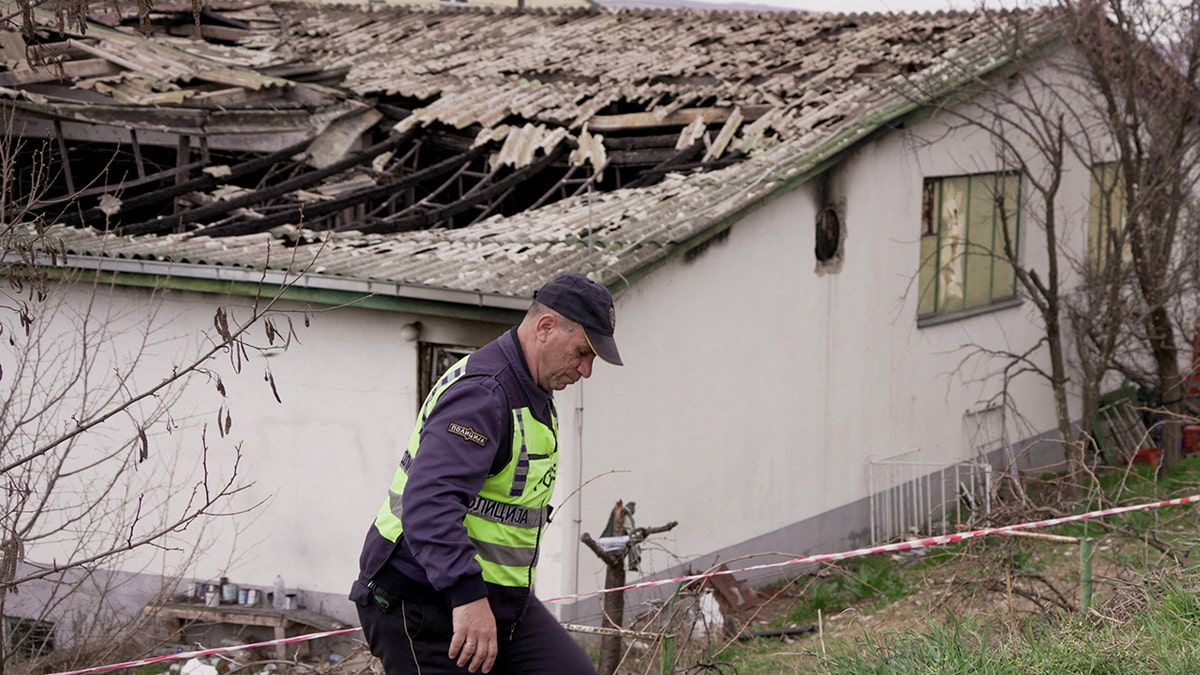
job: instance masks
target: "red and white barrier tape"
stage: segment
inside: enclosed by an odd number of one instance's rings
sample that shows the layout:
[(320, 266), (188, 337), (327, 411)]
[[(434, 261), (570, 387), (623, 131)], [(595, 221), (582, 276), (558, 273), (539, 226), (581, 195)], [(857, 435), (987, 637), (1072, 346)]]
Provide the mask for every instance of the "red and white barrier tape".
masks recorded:
[(232, 652), (255, 648), (306, 641), (343, 634), (360, 631), (360, 627), (349, 628), (241, 645), (170, 654), (133, 661), (58, 673), (53, 675), (79, 675), (106, 672), (164, 662)]
[(1200, 502), (1200, 494), (1186, 497), (1145, 504), (1112, 508), (1076, 515), (1046, 520), (924, 538), (915, 540), (854, 550), (840, 553), (803, 556), (781, 562), (757, 565), (734, 570), (723, 570), (672, 578), (647, 581), (620, 587), (597, 590), (545, 599), (544, 602), (549, 602), (581, 598), (610, 592), (640, 589), (704, 579), (711, 577), (763, 570), (794, 565), (835, 561), (879, 553), (903, 551), (947, 544), (983, 536), (1020, 530), (1033, 529), (1134, 511)]
[[(1144, 504), (1112, 508), (1076, 515), (1039, 521), (937, 536), (838, 553), (803, 556), (781, 562), (757, 565), (733, 570), (722, 570), (700, 574), (641, 582), (629, 585), (543, 599), (544, 603), (587, 597), (612, 592), (647, 588), (714, 577), (802, 564), (836, 561), (880, 553), (904, 551), (942, 545), (979, 537), (1014, 531), (1034, 529), (1135, 511), (1200, 502), (1200, 494), (1186, 497)], [(249, 644), (164, 655), (140, 660), (57, 673), (51, 675), (82, 675), (112, 671), (174, 660), (186, 659), (282, 644), (294, 643), (361, 631), (355, 627)]]

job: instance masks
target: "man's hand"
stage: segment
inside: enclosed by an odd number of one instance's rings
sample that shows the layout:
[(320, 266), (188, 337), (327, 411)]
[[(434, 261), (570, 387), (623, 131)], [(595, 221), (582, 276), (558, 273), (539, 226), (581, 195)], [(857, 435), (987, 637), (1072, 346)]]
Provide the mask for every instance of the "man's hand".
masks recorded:
[(467, 667), (469, 672), (489, 673), (498, 655), (498, 643), (495, 619), (486, 597), (455, 607), (452, 611), (453, 635), (448, 656), (460, 667)]

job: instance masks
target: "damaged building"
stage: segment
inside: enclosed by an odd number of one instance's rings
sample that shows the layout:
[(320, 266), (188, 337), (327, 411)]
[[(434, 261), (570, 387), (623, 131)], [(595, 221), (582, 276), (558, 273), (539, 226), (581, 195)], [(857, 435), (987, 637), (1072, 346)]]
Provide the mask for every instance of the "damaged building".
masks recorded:
[[(1025, 451), (1055, 428), (1051, 392), (1038, 381), (1004, 382), (998, 361), (964, 373), (958, 348), (969, 342), (997, 353), (1022, 353), (1039, 341), (1039, 324), (1004, 267), (930, 267), (929, 256), (954, 242), (931, 198), (1012, 173), (989, 139), (941, 113), (986, 91), (976, 83), (1010, 81), (1054, 61), (1048, 10), (887, 15), (582, 9), (511, 9), (213, 1), (201, 6), (156, 4), (148, 16), (97, 3), (83, 31), (40, 8), (4, 32), (0, 95), (17, 152), (8, 154), (7, 219), (41, 226), (64, 254), (52, 264), (105, 274), (118, 302), (134, 306), (165, 288), (180, 331), (211, 328), (212, 306), (266, 289), (297, 308), (328, 308), (269, 369), (282, 403), (266, 391), (234, 429), (247, 435), (245, 505), (267, 504), (239, 533), (271, 555), (238, 557), (210, 550), (187, 571), (195, 580), (216, 573), (264, 588), (280, 570), (313, 610), (354, 622), (346, 592), (357, 571), (357, 549), (394, 469), (422, 395), (442, 364), (490, 340), (519, 320), (535, 289), (562, 272), (584, 272), (614, 291), (624, 369), (597, 367), (594, 377), (558, 395), (561, 455), (554, 523), (544, 539), (537, 591), (546, 598), (586, 593), (603, 585), (604, 567), (578, 544), (583, 532), (598, 533), (615, 500), (637, 501), (639, 519), (681, 524), (642, 557), (641, 575), (664, 576), (751, 554), (828, 552), (889, 537), (876, 497), (904, 482), (880, 467), (899, 456), (921, 477), (969, 461), (977, 474), (1043, 459)], [(599, 600), (590, 595), (554, 605), (563, 618), (594, 622)], [(1087, 166), (1064, 189), (1076, 214), (1087, 212)], [(1035, 221), (1022, 214), (1021, 254), (1039, 260)], [(1081, 220), (1066, 238), (1083, 250), (1087, 224)], [(998, 227), (982, 215), (971, 227)]]
[[(876, 83), (931, 67), (945, 50), (967, 44), (994, 25), (936, 16), (912, 17), (902, 31), (877, 17), (726, 13), (565, 11), (518, 12), (349, 6), (209, 3), (196, 15), (190, 4), (158, 5), (142, 24), (132, 6), (127, 14), (95, 13), (84, 34), (60, 34), (56, 16), (39, 13), (35, 37), (6, 32), (4, 74), (14, 130), (27, 141), (17, 164), (36, 168), (16, 190), (31, 217), (49, 224), (136, 236), (228, 237), (267, 233), (284, 225), (316, 231), (390, 235), (419, 230), (456, 229), (528, 213), (587, 193), (637, 190), (652, 203), (688, 199), (703, 175), (755, 158), (746, 169), (715, 180), (728, 185), (732, 175), (757, 177), (796, 151), (814, 151), (880, 95)], [(590, 229), (577, 208), (558, 219), (560, 226), (582, 234)], [(745, 204), (758, 191), (737, 185), (730, 198)]]

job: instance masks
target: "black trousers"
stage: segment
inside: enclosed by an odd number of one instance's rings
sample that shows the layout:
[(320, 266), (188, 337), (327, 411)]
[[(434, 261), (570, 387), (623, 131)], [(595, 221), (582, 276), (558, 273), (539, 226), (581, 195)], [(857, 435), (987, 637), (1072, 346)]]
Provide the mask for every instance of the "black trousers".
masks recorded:
[[(352, 597), (355, 601), (365, 637), (373, 655), (381, 659), (386, 675), (455, 675), (468, 673), (467, 669), (458, 667), (447, 655), (453, 632), (451, 610), (443, 603), (426, 603), (403, 599), (385, 612), (373, 602)], [(511, 625), (498, 623), (499, 655), (491, 671), (492, 675), (595, 675), (596, 670), (584, 651), (538, 599), (531, 597), (524, 617), (510, 636)]]

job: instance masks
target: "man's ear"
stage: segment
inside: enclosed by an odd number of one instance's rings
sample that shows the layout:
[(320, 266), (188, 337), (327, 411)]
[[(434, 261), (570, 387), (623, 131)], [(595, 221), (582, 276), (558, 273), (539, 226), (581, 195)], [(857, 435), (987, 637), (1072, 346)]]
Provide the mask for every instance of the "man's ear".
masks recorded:
[(557, 322), (555, 317), (551, 314), (547, 313), (539, 317), (535, 325), (536, 329), (536, 335), (539, 341), (545, 341), (548, 337), (550, 330), (556, 326)]

